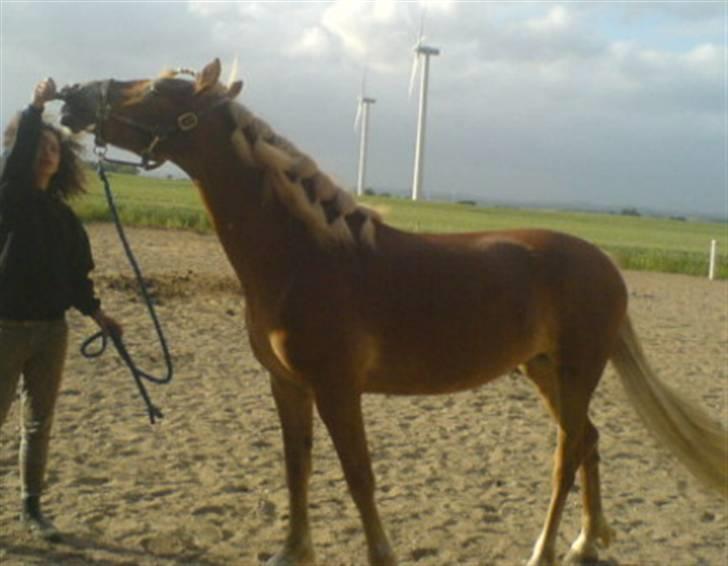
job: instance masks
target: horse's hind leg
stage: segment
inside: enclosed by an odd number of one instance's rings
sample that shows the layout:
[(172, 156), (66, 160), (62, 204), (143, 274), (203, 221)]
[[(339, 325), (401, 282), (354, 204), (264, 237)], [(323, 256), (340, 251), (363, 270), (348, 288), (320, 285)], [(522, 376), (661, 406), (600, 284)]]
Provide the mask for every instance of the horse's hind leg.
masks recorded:
[(269, 565), (293, 565), (314, 564), (315, 558), (309, 529), (308, 510), (308, 484), (311, 467), (313, 395), (311, 391), (302, 387), (271, 375), (271, 385), (282, 428), (289, 495), (289, 530), (283, 549), (268, 561)]
[(317, 390), (316, 403), (319, 413), (329, 432), (340, 460), (352, 497), (360, 513), (366, 536), (370, 564), (380, 566), (391, 566), (396, 564), (396, 560), (380, 520), (374, 497), (375, 482), (368, 449), (363, 420), (360, 395), (352, 391), (342, 391), (337, 388), (328, 387)]
[(609, 545), (614, 536), (613, 530), (609, 527), (603, 514), (600, 489), (599, 466), (598, 433), (592, 422), (588, 420), (587, 438), (591, 439), (586, 443), (593, 448), (585, 456), (580, 469), (580, 477), (582, 485), (583, 508), (582, 521), (582, 529), (566, 557), (565, 563), (596, 562), (598, 558), (597, 542), (601, 542), (604, 547)]
[(537, 385), (546, 403), (558, 425), (558, 432), (553, 475), (552, 496), (543, 529), (535, 545), (528, 566), (552, 565), (555, 560), (555, 545), (559, 525), (568, 493), (573, 484), (576, 472), (582, 463), (586, 454), (592, 450), (596, 437), (588, 434), (590, 427), (587, 414), (590, 397), (601, 373), (601, 368), (591, 376), (575, 371), (544, 357), (542, 357), (527, 363), (527, 374)]

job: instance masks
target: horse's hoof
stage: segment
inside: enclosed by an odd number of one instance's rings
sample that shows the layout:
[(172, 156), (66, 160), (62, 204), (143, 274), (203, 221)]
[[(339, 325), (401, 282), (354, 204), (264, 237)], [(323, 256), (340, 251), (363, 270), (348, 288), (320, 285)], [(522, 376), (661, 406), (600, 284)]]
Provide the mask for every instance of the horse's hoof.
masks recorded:
[(605, 548), (609, 546), (616, 538), (616, 531), (610, 527), (604, 522), (601, 526), (598, 535), (602, 545)]
[(571, 548), (564, 558), (563, 564), (568, 565), (584, 565), (599, 564), (598, 552), (594, 549), (588, 552), (585, 552)]
[(386, 540), (382, 543), (374, 546), (369, 552), (369, 562), (371, 565), (384, 566), (397, 566), (398, 563), (396, 557), (389, 544)]
[(588, 540), (585, 534), (582, 532), (573, 544), (564, 559), (564, 564), (576, 564), (580, 565), (599, 564), (598, 541), (601, 543), (601, 546), (606, 548), (615, 539), (615, 532), (603, 522), (600, 526), (595, 539)]

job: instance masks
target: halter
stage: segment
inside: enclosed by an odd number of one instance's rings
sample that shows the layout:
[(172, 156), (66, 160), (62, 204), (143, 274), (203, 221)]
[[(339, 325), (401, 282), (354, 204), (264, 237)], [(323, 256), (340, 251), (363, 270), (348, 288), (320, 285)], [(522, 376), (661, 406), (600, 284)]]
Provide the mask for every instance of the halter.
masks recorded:
[[(166, 160), (159, 160), (154, 157), (153, 153), (159, 144), (178, 134), (188, 132), (196, 128), (201, 119), (223, 104), (227, 103), (228, 99), (224, 97), (217, 101), (209, 107), (200, 112), (183, 112), (177, 116), (174, 126), (166, 127), (159, 125), (150, 126), (114, 112), (108, 96), (113, 79), (109, 79), (101, 83), (99, 90), (99, 98), (94, 141), (95, 145), (94, 152), (102, 159), (111, 163), (140, 167), (146, 170), (153, 170), (164, 164)], [(150, 136), (150, 142), (139, 154), (142, 160), (138, 163), (122, 160), (106, 158), (107, 142), (103, 135), (103, 129), (106, 122), (111, 119), (117, 121)], [(154, 93), (154, 83), (150, 89)]]

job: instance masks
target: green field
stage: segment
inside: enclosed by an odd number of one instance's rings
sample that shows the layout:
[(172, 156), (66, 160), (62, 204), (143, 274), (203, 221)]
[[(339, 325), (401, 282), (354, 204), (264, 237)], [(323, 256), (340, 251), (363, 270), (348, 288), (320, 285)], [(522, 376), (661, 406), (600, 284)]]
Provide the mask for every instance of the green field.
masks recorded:
[[(511, 228), (548, 228), (573, 234), (593, 242), (612, 254), (623, 268), (630, 269), (683, 273), (701, 276), (707, 275), (709, 246), (712, 239), (718, 240), (719, 259), (717, 277), (728, 279), (728, 224), (604, 214), (473, 206), (462, 204), (412, 201), (398, 198), (366, 197), (362, 202), (381, 211), (386, 222), (402, 229), (419, 232), (457, 232)], [(113, 174), (110, 178), (118, 209), (124, 223), (128, 225), (190, 229), (202, 232), (211, 231), (211, 226), (197, 191), (189, 180), (169, 180), (127, 175)], [(111, 219), (100, 182), (94, 174), (89, 174), (89, 193), (72, 203), (84, 221), (107, 221)]]

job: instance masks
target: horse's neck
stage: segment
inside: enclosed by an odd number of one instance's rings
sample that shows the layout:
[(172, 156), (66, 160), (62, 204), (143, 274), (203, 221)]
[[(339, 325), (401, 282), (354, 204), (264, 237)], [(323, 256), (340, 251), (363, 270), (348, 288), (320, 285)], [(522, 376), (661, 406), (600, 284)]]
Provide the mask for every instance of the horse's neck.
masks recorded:
[(216, 231), (228, 258), (242, 284), (248, 301), (265, 302), (276, 301), (278, 293), (286, 289), (291, 278), (290, 268), (294, 263), (289, 258), (300, 246), (300, 241), (291, 245), (290, 224), (282, 207), (265, 201), (262, 187), (263, 177), (259, 170), (244, 166), (234, 154), (226, 155), (224, 149), (210, 159), (205, 159), (185, 168), (197, 185), (214, 224)]

